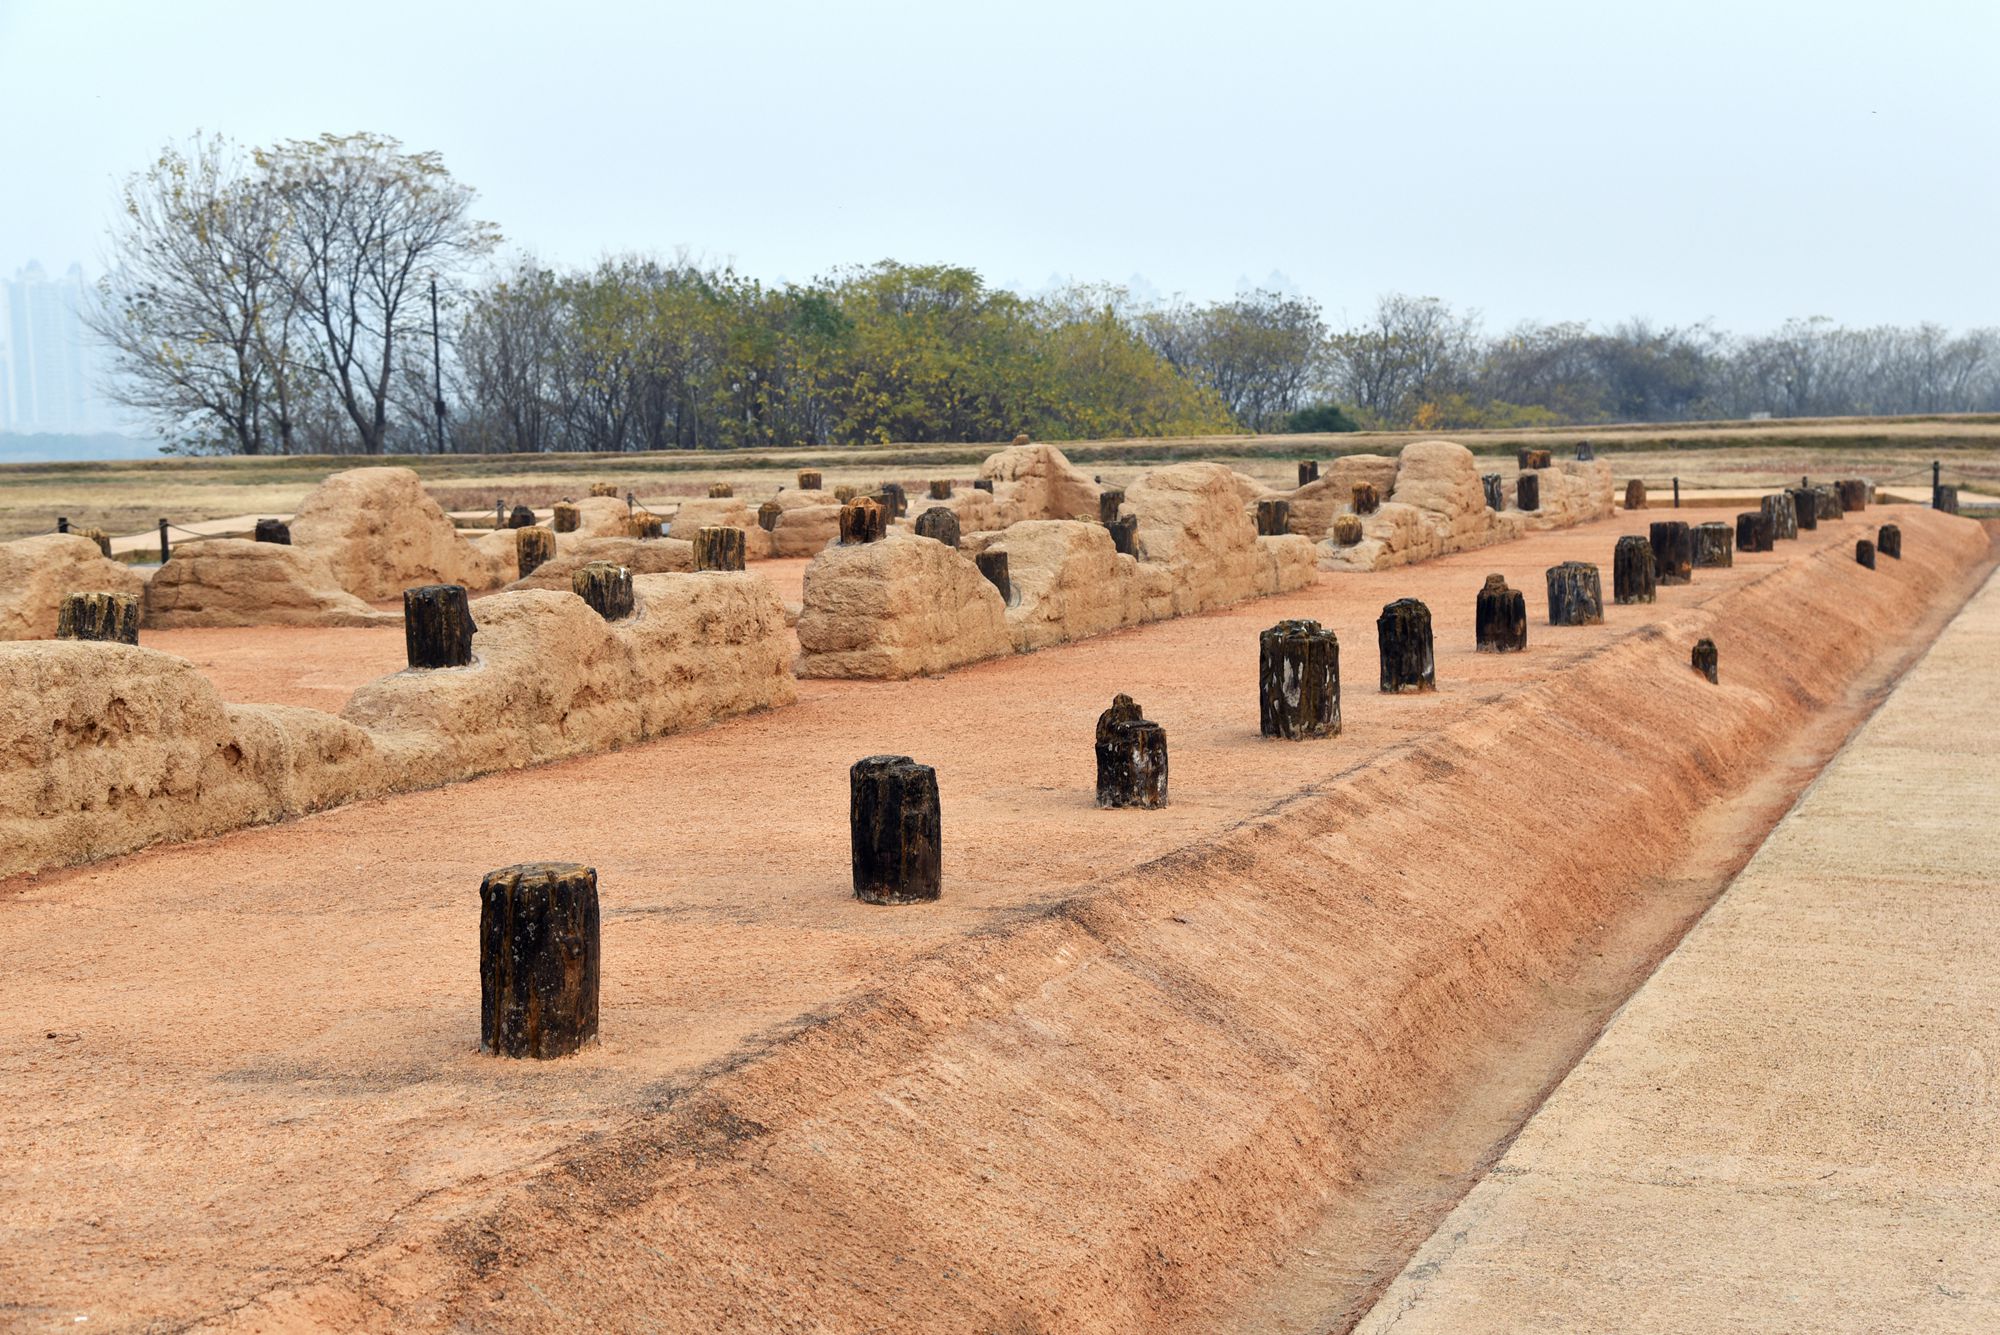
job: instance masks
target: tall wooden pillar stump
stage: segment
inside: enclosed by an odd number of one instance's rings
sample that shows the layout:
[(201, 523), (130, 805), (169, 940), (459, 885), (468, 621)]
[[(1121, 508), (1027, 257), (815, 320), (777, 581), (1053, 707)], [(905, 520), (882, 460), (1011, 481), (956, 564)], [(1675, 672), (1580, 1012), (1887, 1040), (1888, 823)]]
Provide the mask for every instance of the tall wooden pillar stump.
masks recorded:
[(1818, 518), (1818, 502), (1816, 494), (1810, 488), (1789, 489), (1786, 493), (1793, 503), (1795, 524), (1798, 531), (1816, 531)]
[(1260, 732), (1265, 736), (1297, 740), (1336, 736), (1341, 730), (1339, 662), (1339, 645), (1334, 633), (1312, 620), (1285, 620), (1260, 633), (1259, 641)]
[(770, 532), (774, 531), (783, 514), (783, 507), (775, 501), (767, 501), (759, 505), (756, 518), (758, 525), (763, 531)]
[(931, 500), (943, 500), (950, 499), (953, 494), (954, 485), (951, 479), (933, 479), (928, 481), (928, 495)]
[(1495, 511), (1505, 510), (1504, 477), (1500, 474), (1495, 473), (1481, 475), (1481, 483), (1487, 509)]
[(976, 553), (974, 558), (976, 566), (984, 577), (997, 589), (1004, 603), (1011, 605), (1013, 600), (1007, 553), (1003, 551), (989, 550)]
[(802, 490), (820, 490), (822, 486), (822, 473), (817, 470), (803, 469), (798, 471), (796, 478), (797, 487)]
[(1167, 806), (1168, 758), (1164, 729), (1157, 723), (1144, 719), (1142, 709), (1128, 696), (1120, 693), (1098, 719), (1095, 742), (1097, 768), (1096, 799), (1099, 807), (1157, 809)]
[(1885, 524), (1880, 526), (1876, 541), (1877, 549), (1881, 555), (1896, 559), (1901, 559), (1901, 528), (1895, 524)]
[(139, 599), (137, 595), (117, 592), (82, 592), (65, 594), (59, 605), (56, 637), (60, 639), (110, 642), (138, 645)]
[(885, 523), (890, 522), (902, 517), (907, 513), (908, 503), (906, 491), (900, 483), (892, 482), (884, 482), (879, 489), (885, 512)]
[(1770, 523), (1763, 511), (1739, 513), (1736, 519), (1736, 547), (1738, 551), (1747, 553), (1766, 552), (1774, 550)]
[(1847, 514), (1866, 510), (1869, 497), (1870, 485), (1866, 480), (1860, 479), (1839, 480), (1836, 485), (1843, 510)]
[(1126, 496), (1125, 490), (1119, 488), (1104, 488), (1098, 495), (1099, 521), (1107, 526), (1117, 521)]
[(1652, 544), (1647, 537), (1634, 534), (1619, 538), (1614, 550), (1614, 599), (1620, 606), (1656, 602), (1656, 572)]
[(570, 588), (608, 622), (630, 617), (636, 607), (632, 577), (629, 568), (610, 562), (589, 562), (572, 573)]
[(1732, 568), (1736, 537), (1730, 526), (1717, 520), (1695, 525), (1691, 531), (1694, 568)]
[(663, 536), (664, 524), (659, 516), (642, 508), (629, 511), (627, 518), (628, 529), (633, 537), (641, 539), (656, 539)]
[(1694, 670), (1701, 674), (1712, 684), (1718, 684), (1718, 655), (1716, 647), (1712, 639), (1704, 638), (1697, 641), (1693, 648), (1691, 659)]
[(1319, 478), (1319, 466), (1316, 460), (1300, 461), (1297, 466), (1298, 485), (1302, 487)]
[(517, 564), (518, 576), (524, 579), (540, 566), (553, 558), (556, 552), (555, 535), (551, 530), (537, 526), (516, 529)]
[(1509, 588), (1503, 575), (1495, 573), (1488, 576), (1476, 599), (1476, 650), (1482, 652), (1513, 652), (1525, 650), (1527, 643), (1527, 612), (1523, 593)]
[(1362, 541), (1364, 534), (1363, 526), (1359, 517), (1350, 514), (1335, 516), (1331, 530), (1334, 541), (1340, 546), (1352, 546)]
[(725, 482), (713, 482), (708, 489), (708, 495), (710, 499), (729, 498), (734, 497), (733, 485)]
[(593, 498), (605, 497), (616, 498), (618, 494), (618, 490), (615, 484), (601, 482), (591, 484), (589, 494)]
[(594, 868), (575, 863), (541, 862), (515, 865), (486, 874), (480, 892), (481, 1051), (514, 1058), (550, 1059), (574, 1053), (597, 1037), (601, 956), (597, 876)]
[(1537, 474), (1530, 472), (1521, 474), (1517, 479), (1516, 488), (1517, 508), (1522, 511), (1535, 511), (1539, 509), (1539, 478)]
[(1693, 544), (1689, 525), (1682, 521), (1663, 521), (1650, 524), (1650, 540), (1654, 554), (1656, 583), (1661, 586), (1688, 584), (1692, 582)]
[(1571, 561), (1549, 568), (1546, 572), (1550, 624), (1556, 626), (1578, 626), (1600, 624), (1604, 621), (1600, 573), (1596, 564)]
[(1762, 497), (1760, 501), (1760, 510), (1769, 524), (1771, 541), (1797, 539), (1799, 526), (1795, 499), (1788, 491)]
[(957, 514), (945, 506), (933, 506), (918, 516), (913, 526), (916, 535), (934, 539), (954, 548), (959, 547), (961, 536), (961, 526)]
[(1817, 509), (1817, 515), (1820, 520), (1837, 520), (1843, 517), (1845, 513), (1838, 490), (1833, 485), (1819, 485), (1812, 489)]
[(1357, 515), (1366, 515), (1376, 512), (1380, 504), (1380, 493), (1373, 483), (1355, 483), (1352, 489), (1352, 510)]
[(746, 556), (746, 535), (744, 530), (730, 526), (700, 527), (696, 533), (693, 545), (694, 569), (698, 571), (744, 571)]
[(476, 628), (469, 611), (467, 592), (462, 586), (439, 584), (405, 589), (403, 597), (408, 667), (425, 670), (465, 666), (472, 661), (472, 641)]
[(523, 505), (517, 505), (510, 513), (508, 520), (507, 527), (515, 529), (521, 529), (534, 526), (536, 522), (535, 514), (531, 508)]
[(1632, 479), (1628, 481), (1623, 508), (1628, 511), (1643, 510), (1647, 508), (1647, 488), (1641, 479)]
[(1380, 658), (1380, 690), (1386, 694), (1435, 691), (1434, 647), (1431, 615), (1425, 603), (1413, 598), (1402, 598), (1387, 604), (1378, 618), (1378, 647)]
[(841, 545), (856, 545), (882, 540), (888, 513), (883, 505), (867, 497), (856, 497), (843, 506), (839, 515), (839, 532)]
[(1280, 536), (1289, 532), (1289, 520), (1290, 502), (1283, 499), (1259, 499), (1256, 503), (1256, 528), (1259, 536)]
[(1857, 563), (1866, 568), (1872, 570), (1876, 569), (1876, 545), (1870, 540), (1865, 538), (1857, 540), (1856, 549), (1856, 557)]
[(1938, 484), (1933, 487), (1932, 508), (1937, 511), (1954, 515), (1960, 514), (1959, 488), (1955, 485)]
[(1138, 519), (1137, 515), (1125, 515), (1105, 526), (1112, 537), (1115, 549), (1121, 554), (1137, 556), (1136, 535)]
[(856, 762), (850, 771), (853, 893), (864, 902), (887, 905), (934, 901), (940, 897), (941, 819), (935, 770), (906, 756), (877, 755)]
[(1522, 471), (1550, 468), (1552, 464), (1552, 451), (1546, 449), (1518, 448), (1517, 453), (1517, 468)]
[(558, 534), (578, 531), (580, 526), (581, 511), (575, 503), (565, 501), (556, 503), (552, 508), (551, 529)]

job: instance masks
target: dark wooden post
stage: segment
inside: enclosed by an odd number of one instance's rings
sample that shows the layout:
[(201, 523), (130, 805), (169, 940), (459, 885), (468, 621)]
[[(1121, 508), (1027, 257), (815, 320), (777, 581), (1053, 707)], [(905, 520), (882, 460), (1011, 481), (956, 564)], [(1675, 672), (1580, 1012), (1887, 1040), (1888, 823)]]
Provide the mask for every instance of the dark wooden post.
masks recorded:
[(1316, 460), (1300, 461), (1297, 466), (1298, 484), (1302, 487), (1319, 478), (1319, 466)]
[(1534, 511), (1539, 509), (1539, 476), (1532, 471), (1518, 475), (1516, 487), (1517, 508), (1523, 511)]
[(502, 528), (508, 527), (507, 520), (507, 512), (504, 502), (504, 498), (496, 498), (496, 515), (495, 528)]
[(1576, 461), (1583, 462), (1593, 461), (1596, 459), (1593, 443), (1587, 439), (1578, 441), (1576, 445), (1575, 456)]
[(1159, 724), (1144, 719), (1141, 708), (1126, 695), (1120, 693), (1098, 720), (1095, 742), (1097, 769), (1096, 799), (1099, 807), (1157, 809), (1167, 805), (1168, 759), (1165, 732)]
[(573, 503), (565, 501), (555, 503), (552, 509), (551, 529), (557, 534), (577, 531), (580, 526), (580, 509)]
[(636, 605), (632, 578), (629, 568), (610, 562), (597, 561), (588, 563), (574, 571), (571, 578), (572, 591), (586, 602), (606, 621), (615, 621), (631, 616)]
[(855, 897), (872, 904), (903, 904), (937, 900), (940, 896), (941, 818), (935, 771), (904, 756), (876, 755), (855, 763), (850, 772), (852, 873)]
[(1122, 488), (1106, 488), (1099, 493), (1099, 521), (1108, 526), (1117, 521), (1126, 495)]
[(1259, 634), (1260, 729), (1263, 736), (1297, 740), (1336, 736), (1341, 731), (1339, 649), (1336, 636), (1312, 620), (1283, 620)]
[(783, 513), (783, 508), (775, 501), (768, 501), (761, 504), (757, 513), (757, 522), (760, 528), (767, 532), (774, 531)]
[(1773, 550), (1770, 521), (1763, 511), (1739, 513), (1736, 519), (1736, 547), (1738, 551), (1749, 553)]
[(1614, 550), (1614, 599), (1621, 606), (1656, 602), (1656, 569), (1652, 545), (1647, 537), (1635, 534), (1619, 537)]
[(1435, 691), (1434, 652), (1431, 617), (1426, 605), (1415, 598), (1402, 598), (1387, 604), (1378, 618), (1378, 645), (1380, 657), (1380, 689), (1386, 693)]
[(1817, 529), (1818, 509), (1817, 497), (1810, 488), (1789, 489), (1788, 494), (1793, 503), (1795, 523), (1798, 530), (1808, 531)]
[(276, 518), (265, 517), (256, 520), (253, 535), (256, 542), (280, 545), (291, 545), (291, 536), (288, 524), (284, 521)]
[(1788, 490), (1760, 498), (1760, 508), (1769, 525), (1769, 535), (1774, 544), (1776, 540), (1793, 540), (1797, 538), (1799, 525), (1795, 498)]
[(1524, 594), (1508, 587), (1503, 575), (1495, 573), (1488, 576), (1476, 599), (1476, 650), (1484, 652), (1509, 652), (1525, 650), (1527, 643), (1527, 617)]
[(627, 522), (634, 537), (642, 539), (650, 539), (662, 537), (664, 524), (660, 517), (647, 510), (635, 509), (628, 513)]
[(116, 642), (131, 645), (138, 644), (139, 600), (136, 595), (112, 592), (83, 592), (65, 594), (59, 605), (56, 637), (60, 639)]
[(880, 541), (884, 536), (887, 513), (884, 506), (867, 497), (856, 497), (843, 506), (839, 516), (840, 541), (844, 546)]
[(1524, 472), (1532, 469), (1547, 468), (1551, 466), (1551, 451), (1546, 449), (1517, 448), (1517, 468)]
[(1499, 511), (1505, 509), (1504, 488), (1504, 480), (1501, 474), (1481, 474), (1481, 482), (1486, 504), (1489, 510)]
[(158, 523), (160, 558), (163, 565), (170, 560), (169, 521), (164, 518), (159, 518)]
[(802, 490), (820, 490), (822, 486), (822, 474), (819, 470), (803, 469), (798, 471), (796, 481), (798, 488)]
[(1650, 539), (1654, 554), (1656, 583), (1661, 586), (1691, 584), (1693, 563), (1692, 538), (1689, 527), (1684, 521), (1662, 521), (1650, 524)]
[(593, 497), (610, 497), (614, 498), (619, 494), (615, 484), (599, 482), (591, 485), (589, 494)]
[(517, 565), (519, 577), (525, 578), (541, 565), (554, 557), (556, 549), (554, 535), (551, 530), (537, 526), (516, 529)]
[(1680, 489), (1680, 480), (1677, 476), (1672, 479), (1673, 495), (1673, 508), (1680, 508), (1681, 504)]
[(463, 586), (438, 584), (407, 588), (403, 594), (407, 657), (410, 668), (431, 669), (463, 666), (472, 662), (472, 641), (476, 628), (470, 614), (467, 593)]
[(1137, 556), (1136, 545), (1136, 532), (1138, 520), (1137, 515), (1125, 515), (1106, 526), (1112, 537), (1116, 550), (1123, 554)]
[(480, 892), (481, 1051), (506, 1057), (548, 1059), (571, 1054), (595, 1039), (598, 1030), (601, 951), (596, 869), (576, 863), (541, 862), (514, 865), (486, 874)]
[(1350, 514), (1336, 516), (1333, 521), (1332, 531), (1335, 542), (1343, 546), (1351, 546), (1361, 541), (1364, 535), (1363, 526), (1359, 517)]
[(894, 482), (884, 482), (880, 488), (885, 510), (885, 525), (906, 514), (908, 507), (907, 496), (902, 484)]
[(928, 484), (929, 499), (940, 500), (950, 499), (953, 493), (953, 481), (948, 479), (931, 479)]
[(1822, 484), (1812, 489), (1817, 509), (1818, 518), (1822, 520), (1836, 520), (1843, 517), (1844, 512), (1837, 489), (1830, 484)]
[(70, 522), (68, 518), (64, 516), (58, 516), (56, 522), (56, 533), (61, 534), (68, 533), (70, 528)]
[(1546, 570), (1550, 625), (1575, 626), (1600, 624), (1604, 621), (1600, 571), (1594, 563), (1569, 561)]
[(974, 559), (979, 570), (998, 591), (1004, 603), (1012, 604), (1012, 595), (1007, 552), (990, 550), (976, 553)]
[(934, 505), (918, 516), (914, 523), (914, 530), (917, 535), (934, 539), (954, 548), (959, 547), (961, 535), (960, 521), (956, 513), (947, 507)]
[(1717, 521), (1699, 523), (1691, 529), (1693, 565), (1698, 568), (1732, 568), (1735, 543), (1734, 532), (1728, 524)]
[(1629, 481), (1626, 489), (1624, 507), (1628, 511), (1644, 510), (1647, 506), (1647, 491), (1643, 481), (1635, 478)]
[(708, 489), (708, 498), (732, 498), (734, 494), (732, 485), (725, 482), (712, 482)]
[(1876, 546), (1871, 540), (1864, 538), (1858, 540), (1856, 546), (1856, 559), (1859, 564), (1871, 570), (1876, 568)]
[(1882, 524), (1879, 529), (1876, 542), (1878, 551), (1883, 555), (1895, 559), (1901, 559), (1901, 532), (1898, 524)]
[(1380, 496), (1377, 488), (1372, 483), (1355, 483), (1352, 489), (1352, 509), (1357, 516), (1373, 513), (1379, 508)]
[(1256, 501), (1256, 521), (1257, 533), (1261, 536), (1276, 536), (1288, 533), (1290, 503), (1286, 499), (1266, 499)]
[(994, 492), (994, 484), (993, 480), (984, 478), (974, 480), (972, 485), (975, 490), (985, 491), (990, 494)]
[(524, 505), (517, 505), (510, 513), (507, 526), (516, 529), (531, 527), (535, 524), (536, 518), (532, 509)]
[(1933, 488), (1933, 508), (1940, 512), (1956, 515), (1960, 514), (1959, 488), (1955, 485), (1940, 485)]
[(698, 528), (693, 545), (694, 567), (695, 571), (741, 571), (745, 569), (746, 540), (745, 530), (725, 525)]
[(1697, 641), (1692, 650), (1692, 666), (1712, 684), (1718, 684), (1718, 656), (1716, 647), (1712, 639), (1704, 638)]
[(1867, 481), (1862, 479), (1839, 480), (1837, 486), (1842, 507), (1844, 512), (1851, 513), (1866, 510), (1869, 488)]

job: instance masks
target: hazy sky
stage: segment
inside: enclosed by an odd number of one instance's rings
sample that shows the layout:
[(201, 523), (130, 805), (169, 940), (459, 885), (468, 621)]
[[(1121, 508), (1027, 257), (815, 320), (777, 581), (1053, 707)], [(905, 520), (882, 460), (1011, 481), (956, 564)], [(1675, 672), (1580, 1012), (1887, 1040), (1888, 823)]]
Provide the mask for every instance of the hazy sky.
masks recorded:
[(511, 4), (0, 1), (0, 267), (97, 259), (117, 179), (198, 128), (253, 142), (367, 128), (440, 153), (513, 242), (557, 262), (683, 247), (771, 280), (882, 258), (963, 262), (998, 282), (1144, 277), (1161, 290), (1210, 299), (1279, 271), (1340, 321), (1389, 289), (1441, 296), (1503, 324), (1524, 318), (1702, 320), (1748, 331), (1812, 313), (1852, 322), (2000, 323), (2000, 0), (1927, 2), (1419, 3), (911, 3)]

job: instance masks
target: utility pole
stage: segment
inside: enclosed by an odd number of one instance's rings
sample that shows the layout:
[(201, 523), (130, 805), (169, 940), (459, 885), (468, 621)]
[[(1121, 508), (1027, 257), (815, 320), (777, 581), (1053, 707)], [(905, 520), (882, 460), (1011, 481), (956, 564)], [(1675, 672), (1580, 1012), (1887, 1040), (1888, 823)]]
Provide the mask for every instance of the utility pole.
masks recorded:
[(446, 407), (442, 394), (441, 379), (441, 338), (439, 328), (438, 301), (436, 280), (433, 274), (430, 279), (430, 301), (432, 314), (435, 428), (436, 451), (440, 454), (445, 453), (445, 429)]

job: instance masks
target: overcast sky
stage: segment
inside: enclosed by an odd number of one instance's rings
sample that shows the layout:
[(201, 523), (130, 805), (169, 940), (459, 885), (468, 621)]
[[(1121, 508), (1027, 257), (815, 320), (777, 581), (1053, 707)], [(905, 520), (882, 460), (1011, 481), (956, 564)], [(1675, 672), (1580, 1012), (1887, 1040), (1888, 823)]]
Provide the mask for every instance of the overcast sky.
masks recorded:
[(198, 128), (253, 143), (365, 128), (441, 154), (515, 245), (573, 264), (621, 251), (690, 251), (772, 280), (883, 258), (968, 264), (998, 283), (1143, 278), (1162, 291), (1214, 299), (1277, 271), (1340, 322), (1391, 290), (1440, 296), (1503, 324), (1526, 318), (1713, 320), (1746, 331), (1817, 313), (1848, 322), (2000, 323), (2000, 1), (1565, 3), (1039, 3), (506, 4), (0, 0), (0, 265), (96, 263), (117, 179)]

